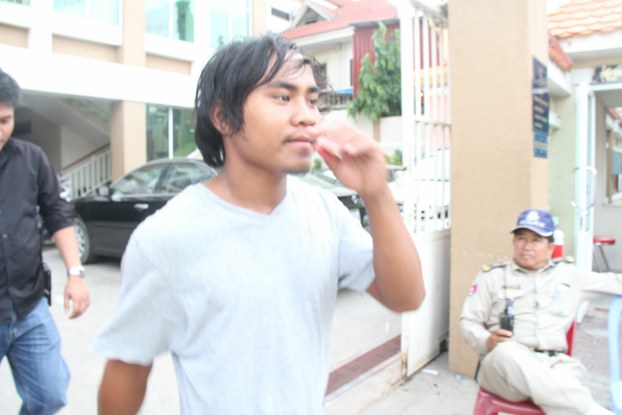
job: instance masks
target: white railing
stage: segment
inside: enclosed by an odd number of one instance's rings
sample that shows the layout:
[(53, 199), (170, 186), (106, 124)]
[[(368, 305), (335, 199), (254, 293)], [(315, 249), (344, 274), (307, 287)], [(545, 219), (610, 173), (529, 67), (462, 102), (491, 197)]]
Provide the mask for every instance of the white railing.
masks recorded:
[(448, 34), (446, 18), (425, 13), (416, 9), (405, 14), (401, 21), (402, 45), (402, 59), (403, 155), (403, 165), (407, 168), (400, 184), (404, 191), (404, 210), (407, 224), (414, 233), (443, 231), (451, 228), (450, 178), (451, 126), (450, 117), (449, 68), (447, 40)]
[(111, 172), (110, 151), (108, 147), (106, 149), (98, 152), (86, 158), (78, 163), (63, 171), (61, 175), (61, 182), (70, 189), (70, 198), (78, 198), (86, 195), (90, 193), (107, 182), (111, 179)]

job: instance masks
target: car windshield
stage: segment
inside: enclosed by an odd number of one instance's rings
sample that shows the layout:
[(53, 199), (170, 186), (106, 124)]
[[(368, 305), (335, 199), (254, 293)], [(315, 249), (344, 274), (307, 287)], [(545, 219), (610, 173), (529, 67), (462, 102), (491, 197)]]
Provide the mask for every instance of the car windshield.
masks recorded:
[(194, 164), (179, 163), (171, 165), (171, 169), (161, 184), (161, 191), (165, 193), (175, 193), (179, 192), (191, 184), (202, 182), (207, 180), (214, 175), (211, 171), (200, 167)]
[(111, 187), (113, 191), (126, 195), (147, 194), (155, 193), (155, 188), (163, 170), (167, 165), (158, 164), (156, 165), (147, 165), (130, 173), (126, 176), (120, 179), (115, 183)]

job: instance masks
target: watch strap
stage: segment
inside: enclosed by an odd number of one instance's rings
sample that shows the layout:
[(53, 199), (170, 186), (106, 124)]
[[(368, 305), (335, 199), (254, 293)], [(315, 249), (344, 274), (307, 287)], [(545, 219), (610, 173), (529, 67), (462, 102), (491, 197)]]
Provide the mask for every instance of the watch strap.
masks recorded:
[(67, 271), (67, 276), (76, 276), (84, 278), (85, 273), (85, 269), (84, 266), (72, 266), (74, 267), (70, 267)]

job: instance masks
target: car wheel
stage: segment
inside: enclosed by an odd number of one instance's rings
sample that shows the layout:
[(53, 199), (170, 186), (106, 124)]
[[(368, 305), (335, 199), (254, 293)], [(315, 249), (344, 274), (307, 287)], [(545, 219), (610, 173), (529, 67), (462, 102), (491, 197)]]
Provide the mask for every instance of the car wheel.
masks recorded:
[(77, 240), (80, 259), (82, 264), (87, 264), (93, 262), (95, 259), (95, 255), (93, 255), (91, 248), (90, 239), (87, 228), (84, 222), (80, 219), (76, 217), (74, 224), (74, 228)]

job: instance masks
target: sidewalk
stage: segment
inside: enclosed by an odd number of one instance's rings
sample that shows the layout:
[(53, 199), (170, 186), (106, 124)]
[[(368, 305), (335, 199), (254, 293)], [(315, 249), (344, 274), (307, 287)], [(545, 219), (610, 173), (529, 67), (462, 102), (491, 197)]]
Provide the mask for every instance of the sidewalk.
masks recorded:
[(325, 415), (403, 415), (426, 414), (460, 415), (471, 414), (478, 386), (471, 377), (463, 377), (448, 370), (447, 352), (444, 352), (405, 382), (395, 384), (395, 379), (399, 376), (400, 364), (399, 359), (395, 359), (386, 367), (369, 377), (334, 399), (325, 404)]

